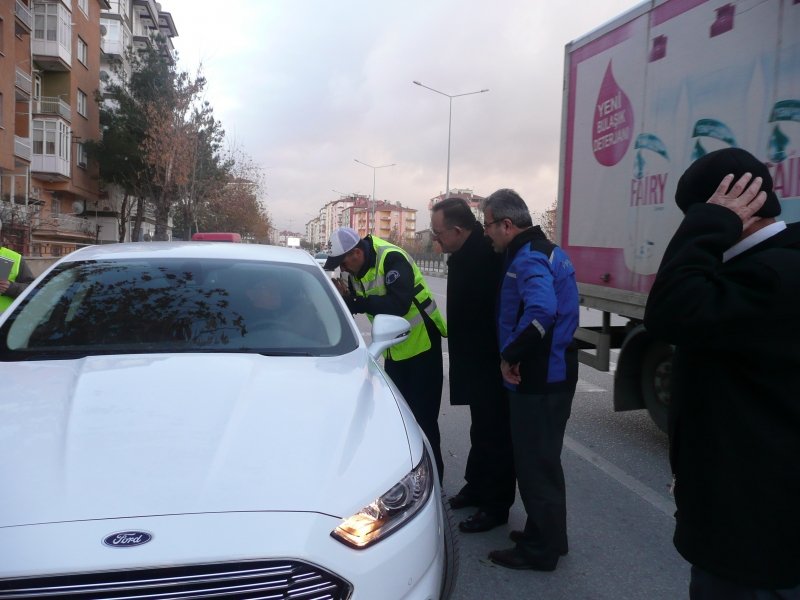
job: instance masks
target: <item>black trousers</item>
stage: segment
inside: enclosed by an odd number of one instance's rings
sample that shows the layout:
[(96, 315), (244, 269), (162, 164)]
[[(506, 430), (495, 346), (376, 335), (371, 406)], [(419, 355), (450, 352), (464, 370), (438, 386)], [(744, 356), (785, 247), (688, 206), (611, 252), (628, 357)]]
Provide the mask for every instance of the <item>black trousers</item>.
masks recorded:
[(693, 565), (691, 569), (690, 594), (690, 600), (800, 600), (800, 586), (786, 590), (772, 590), (753, 588), (720, 578)]
[(521, 499), (526, 509), (527, 517), (523, 540), (517, 544), (517, 551), (527, 560), (556, 563), (560, 554), (568, 550), (566, 519), (566, 490), (561, 458), (563, 439), (575, 391), (574, 386), (570, 391), (540, 395), (509, 392), (510, 404), (511, 431), (514, 449), (514, 460)]
[(510, 425), (510, 409), (507, 390), (502, 386), (494, 396), (470, 403), (471, 422), (470, 433), (471, 446), (465, 472), (466, 485), (459, 492), (475, 501), (480, 510), (506, 518), (515, 500), (516, 488), (516, 477), (514, 467), (514, 456)]
[(441, 346), (441, 335), (431, 335), (431, 348), (423, 353), (401, 361), (386, 359), (384, 369), (404, 397), (420, 427), (427, 437), (432, 447), (440, 481), (443, 479), (444, 466), (440, 446), (440, 435), (438, 422), (443, 384), (443, 360)]

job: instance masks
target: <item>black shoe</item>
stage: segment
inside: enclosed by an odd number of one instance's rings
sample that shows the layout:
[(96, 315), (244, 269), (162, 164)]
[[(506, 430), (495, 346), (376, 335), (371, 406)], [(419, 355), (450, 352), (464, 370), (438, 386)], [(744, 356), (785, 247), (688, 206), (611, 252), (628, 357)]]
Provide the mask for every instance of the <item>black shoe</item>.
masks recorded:
[(450, 507), (455, 510), (456, 510), (468, 507), (476, 507), (479, 505), (473, 499), (461, 493), (459, 493), (449, 498)]
[(466, 533), (474, 533), (485, 532), (508, 522), (508, 516), (502, 517), (480, 510), (459, 523), (459, 530)]
[(554, 571), (557, 565), (558, 557), (553, 560), (547, 561), (530, 561), (523, 558), (516, 552), (516, 547), (504, 550), (496, 550), (489, 553), (489, 559), (494, 563), (500, 566), (512, 569), (519, 570)]
[[(519, 543), (525, 540), (524, 532), (521, 530), (512, 530), (509, 534), (509, 539), (515, 543)], [(568, 549), (567, 548), (559, 550), (559, 556), (566, 556), (568, 553)]]

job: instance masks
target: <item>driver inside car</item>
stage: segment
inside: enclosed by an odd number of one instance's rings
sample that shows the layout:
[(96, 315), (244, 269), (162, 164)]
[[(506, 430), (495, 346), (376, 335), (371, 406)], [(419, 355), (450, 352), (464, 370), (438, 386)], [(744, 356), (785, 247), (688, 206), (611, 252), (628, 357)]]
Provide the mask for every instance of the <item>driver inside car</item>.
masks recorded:
[(284, 330), (314, 342), (328, 344), (327, 333), (312, 303), (301, 294), (291, 282), (285, 282), (272, 275), (264, 275), (251, 279), (245, 293), (254, 310), (248, 311), (244, 326), (252, 331), (267, 329)]

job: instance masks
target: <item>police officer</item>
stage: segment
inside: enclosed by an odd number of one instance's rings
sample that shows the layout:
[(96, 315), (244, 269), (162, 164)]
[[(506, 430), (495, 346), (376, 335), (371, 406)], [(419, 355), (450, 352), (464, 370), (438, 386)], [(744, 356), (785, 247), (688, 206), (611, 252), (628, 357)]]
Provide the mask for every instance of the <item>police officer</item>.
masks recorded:
[(384, 368), (407, 402), (418, 423), (430, 442), (441, 482), (443, 471), (438, 421), (443, 381), (442, 337), (447, 335), (446, 323), (421, 273), (411, 258), (400, 248), (379, 238), (370, 235), (361, 240), (354, 229), (343, 227), (334, 231), (330, 238), (330, 255), (325, 265), (325, 270), (333, 270), (339, 267), (349, 275), (347, 284), (340, 280), (334, 280), (352, 314), (365, 313), (371, 321), (375, 315), (384, 314), (399, 316), (409, 321), (411, 329), (408, 339), (386, 351)]
[[(13, 302), (28, 286), (35, 278), (30, 269), (20, 254), (0, 245), (0, 257), (14, 262), (7, 279), (0, 279), (0, 312), (5, 311)], [(0, 261), (4, 263), (7, 261)]]

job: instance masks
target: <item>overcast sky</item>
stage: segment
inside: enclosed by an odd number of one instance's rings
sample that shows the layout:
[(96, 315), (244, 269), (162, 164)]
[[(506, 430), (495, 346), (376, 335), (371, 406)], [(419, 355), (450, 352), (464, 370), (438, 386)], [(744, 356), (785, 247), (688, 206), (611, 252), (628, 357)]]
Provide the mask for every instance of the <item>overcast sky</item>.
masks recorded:
[(267, 192), (266, 203), (277, 228), (305, 231), (305, 224), (323, 204), (339, 196), (331, 190), (372, 194), (373, 172), (353, 159), (374, 165), (397, 164), (377, 171), (376, 197), (419, 209), (419, 229), (428, 225), (427, 200), (446, 189), (448, 98), (412, 84), (413, 79), (452, 95), (488, 88), (490, 92), (453, 99), (450, 187), (472, 188), (484, 196), (501, 187), (515, 187), (533, 211), (545, 209), (557, 196), (564, 45), (639, 3), (634, 0), (484, 0), (338, 0), (162, 0), (163, 9), (172, 13), (180, 36), (174, 40), (183, 70), (194, 70), (202, 60), (209, 83), (208, 96), (229, 135), (266, 170)]

